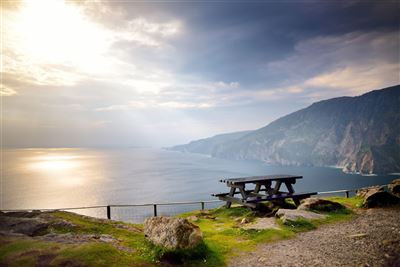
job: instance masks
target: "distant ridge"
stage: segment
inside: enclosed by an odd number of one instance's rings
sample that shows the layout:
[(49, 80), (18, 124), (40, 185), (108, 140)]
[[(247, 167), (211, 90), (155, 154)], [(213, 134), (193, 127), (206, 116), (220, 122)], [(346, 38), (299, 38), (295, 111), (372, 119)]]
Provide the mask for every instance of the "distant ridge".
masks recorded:
[[(388, 88), (372, 91), (357, 97), (340, 97), (322, 101), (313, 104), (308, 107), (278, 119), (264, 127), (235, 138), (221, 142), (210, 142), (212, 138), (192, 142), (187, 145), (177, 146), (189, 152), (193, 152), (191, 144), (196, 143), (196, 153), (204, 153), (221, 158), (258, 160), (276, 165), (318, 166), (341, 166), (345, 172), (359, 172), (365, 174), (400, 172), (400, 84)], [(207, 149), (202, 149), (199, 145), (205, 145)]]
[(215, 147), (226, 142), (238, 139), (253, 131), (242, 131), (238, 132), (216, 135), (212, 137), (193, 141), (187, 144), (174, 146), (166, 149), (170, 150), (194, 153), (204, 154), (211, 155)]

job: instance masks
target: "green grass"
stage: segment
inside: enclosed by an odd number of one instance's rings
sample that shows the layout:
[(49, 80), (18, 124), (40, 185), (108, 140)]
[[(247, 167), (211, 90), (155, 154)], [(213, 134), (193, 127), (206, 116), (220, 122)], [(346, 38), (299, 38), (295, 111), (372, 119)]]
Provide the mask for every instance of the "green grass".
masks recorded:
[(363, 198), (355, 196), (353, 197), (348, 198), (344, 197), (329, 197), (325, 198), (325, 199), (337, 202), (345, 206), (350, 209), (361, 208), (362, 206)]
[(12, 266), (35, 266), (43, 256), (48, 256), (48, 264), (52, 265), (73, 264), (79, 264), (87, 266), (131, 266), (140, 265), (151, 266), (159, 264), (160, 260), (172, 261), (177, 258), (182, 259), (181, 263), (187, 266), (225, 266), (228, 260), (242, 252), (253, 251), (258, 244), (276, 241), (295, 237), (296, 233), (313, 230), (323, 224), (336, 222), (351, 219), (354, 214), (351, 209), (358, 208), (362, 201), (357, 198), (328, 198), (349, 207), (333, 212), (325, 212), (326, 219), (309, 221), (299, 220), (288, 225), (283, 225), (281, 221), (277, 220), (281, 229), (247, 230), (241, 228), (240, 222), (244, 217), (249, 221), (256, 220), (258, 214), (240, 206), (234, 206), (229, 209), (223, 207), (203, 212), (195, 211), (179, 215), (181, 217), (198, 216), (198, 221), (194, 222), (203, 231), (204, 243), (192, 250), (180, 250), (170, 251), (151, 244), (146, 240), (143, 234), (143, 225), (139, 225), (105, 220), (97, 220), (66, 212), (55, 212), (54, 216), (72, 223), (75, 227), (55, 227), (49, 230), (55, 233), (68, 233), (98, 235), (110, 235), (118, 240), (117, 244), (92, 241), (79, 244), (70, 244), (40, 241), (26, 238), (15, 238), (4, 241), (0, 247), (0, 264), (6, 263)]

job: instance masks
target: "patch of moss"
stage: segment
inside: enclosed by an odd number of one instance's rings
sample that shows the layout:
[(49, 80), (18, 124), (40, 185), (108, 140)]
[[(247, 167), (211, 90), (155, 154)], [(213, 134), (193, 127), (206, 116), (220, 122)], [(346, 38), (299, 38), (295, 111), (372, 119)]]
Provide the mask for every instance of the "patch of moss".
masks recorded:
[(355, 196), (353, 197), (348, 197), (350, 198), (342, 197), (327, 197), (326, 199), (328, 200), (337, 202), (351, 209), (358, 208), (362, 207), (363, 199), (359, 197)]
[(138, 263), (137, 258), (133, 254), (120, 250), (109, 244), (103, 243), (87, 243), (77, 246), (69, 247), (60, 251), (55, 260), (54, 258), (53, 264), (57, 266), (62, 265), (70, 261), (75, 262), (81, 263), (86, 266), (130, 266)]

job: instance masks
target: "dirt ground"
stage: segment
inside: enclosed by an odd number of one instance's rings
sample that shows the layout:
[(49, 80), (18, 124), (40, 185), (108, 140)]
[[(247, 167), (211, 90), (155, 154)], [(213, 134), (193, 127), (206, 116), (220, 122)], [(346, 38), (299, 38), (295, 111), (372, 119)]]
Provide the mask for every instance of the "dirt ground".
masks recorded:
[(359, 210), (355, 219), (349, 221), (320, 226), (318, 229), (308, 232), (298, 234), (296, 238), (269, 244), (260, 245), (254, 252), (250, 253), (242, 254), (238, 257), (231, 259), (229, 266), (334, 266), (400, 266), (400, 207), (392, 208), (380, 208), (365, 210)]

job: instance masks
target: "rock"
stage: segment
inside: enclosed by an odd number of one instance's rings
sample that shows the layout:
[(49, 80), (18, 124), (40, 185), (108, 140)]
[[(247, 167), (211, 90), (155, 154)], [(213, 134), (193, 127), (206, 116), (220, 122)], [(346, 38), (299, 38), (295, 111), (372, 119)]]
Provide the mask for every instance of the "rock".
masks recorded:
[(49, 226), (49, 223), (41, 219), (37, 218), (21, 217), (23, 218), (4, 216), (0, 216), (0, 231), (3, 231), (13, 233), (19, 233), (30, 236), (34, 236), (41, 235), (45, 234)]
[(319, 219), (323, 219), (327, 216), (309, 211), (303, 210), (282, 209), (279, 209), (276, 214), (276, 216), (280, 218), (284, 224), (289, 224), (287, 223), (293, 222), (299, 219), (312, 220)]
[(361, 234), (353, 234), (348, 236), (348, 237), (353, 238), (367, 237), (368, 235), (364, 233), (359, 233)]
[(398, 197), (400, 197), (400, 178), (394, 180), (388, 185), (388, 189), (390, 193)]
[(182, 218), (160, 217), (152, 217), (146, 219), (144, 225), (144, 232), (147, 239), (154, 244), (164, 247), (168, 249), (186, 249), (193, 248), (202, 243), (202, 233), (199, 227), (191, 223), (187, 220)]
[(307, 210), (326, 211), (334, 211), (342, 209), (346, 208), (345, 207), (339, 203), (323, 199), (317, 198), (307, 198), (302, 201), (300, 206), (297, 208), (300, 210)]
[(200, 219), (196, 216), (195, 215), (187, 217), (187, 219), (194, 222), (198, 222), (199, 220)]
[(366, 195), (371, 194), (377, 192), (382, 192), (384, 191), (384, 187), (382, 186), (370, 186), (372, 187), (368, 187), (362, 188), (356, 191), (356, 196), (363, 198), (367, 197), (366, 196)]
[(380, 207), (388, 206), (393, 205), (400, 203), (400, 198), (396, 197), (396, 196), (384, 191), (379, 191), (375, 192), (371, 191), (364, 196), (363, 207), (369, 208)]
[(249, 220), (247, 218), (243, 218), (240, 223), (240, 224), (244, 224), (249, 223)]
[(242, 228), (247, 230), (252, 229), (256, 230), (275, 229), (280, 229), (279, 225), (276, 222), (274, 217), (265, 217), (263, 218), (257, 218), (255, 222), (244, 225)]

